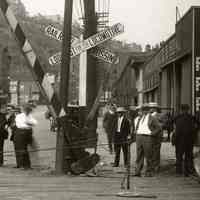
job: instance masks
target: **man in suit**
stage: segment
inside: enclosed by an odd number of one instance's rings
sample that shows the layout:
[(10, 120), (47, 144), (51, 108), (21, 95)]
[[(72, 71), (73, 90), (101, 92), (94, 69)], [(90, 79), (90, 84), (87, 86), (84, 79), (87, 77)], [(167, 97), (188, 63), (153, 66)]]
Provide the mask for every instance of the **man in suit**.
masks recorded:
[[(160, 153), (162, 141), (163, 136), (163, 132), (161, 128), (160, 132), (158, 132), (158, 134), (153, 137), (153, 160), (154, 172), (159, 172), (160, 168)], [(155, 102), (151, 102), (149, 103), (150, 113), (151, 115), (156, 118), (158, 122), (159, 122), (161, 127), (163, 123), (161, 118), (160, 109), (157, 103)]]
[(189, 112), (189, 105), (185, 104), (181, 104), (181, 113), (177, 116), (176, 116), (174, 120), (175, 126), (175, 139), (176, 159), (176, 172), (179, 176), (180, 175), (184, 172), (184, 176), (188, 176), (192, 173), (193, 165), (193, 148), (195, 132), (195, 122), (194, 118)]
[(146, 177), (150, 177), (153, 176), (153, 170), (154, 172), (153, 166), (153, 162), (152, 158), (153, 152), (153, 139), (158, 135), (161, 130), (160, 124), (159, 124), (158, 120), (149, 113), (149, 109), (150, 109), (148, 104), (146, 104), (142, 106), (142, 114), (135, 119), (135, 123), (136, 141), (136, 167), (135, 176), (141, 176), (141, 172), (143, 168), (144, 164), (144, 158), (146, 158), (146, 163), (147, 163), (145, 175)]
[(130, 134), (130, 125), (129, 121), (126, 117), (125, 115), (126, 111), (123, 107), (118, 107), (116, 111), (117, 112), (117, 116), (115, 120), (115, 125), (114, 142), (115, 156), (114, 167), (118, 167), (119, 165), (120, 160), (120, 156), (121, 148), (123, 152), (124, 162), (125, 167), (128, 163), (128, 137)]

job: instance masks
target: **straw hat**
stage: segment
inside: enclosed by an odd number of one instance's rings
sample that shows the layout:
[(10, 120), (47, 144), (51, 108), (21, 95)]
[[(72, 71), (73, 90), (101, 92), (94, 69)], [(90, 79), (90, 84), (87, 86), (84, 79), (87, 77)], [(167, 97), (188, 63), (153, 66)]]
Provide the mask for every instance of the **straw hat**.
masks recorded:
[(142, 105), (138, 105), (137, 107), (136, 105), (136, 110), (140, 110), (142, 107)]
[(123, 107), (118, 107), (116, 110), (116, 112), (126, 112), (125, 108)]
[(148, 107), (153, 108), (158, 108), (159, 107), (157, 102), (149, 102), (148, 105)]
[(133, 111), (134, 111), (138, 108), (135, 106), (129, 106), (129, 109)]

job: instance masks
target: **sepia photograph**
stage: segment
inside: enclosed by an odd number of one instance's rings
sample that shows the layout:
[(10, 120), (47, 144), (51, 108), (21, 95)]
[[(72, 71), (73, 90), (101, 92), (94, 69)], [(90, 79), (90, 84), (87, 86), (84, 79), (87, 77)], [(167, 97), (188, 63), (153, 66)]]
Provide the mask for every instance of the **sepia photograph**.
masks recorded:
[(169, 200), (200, 200), (200, 0), (55, 0), (0, 0), (0, 200), (99, 200), (146, 199)]

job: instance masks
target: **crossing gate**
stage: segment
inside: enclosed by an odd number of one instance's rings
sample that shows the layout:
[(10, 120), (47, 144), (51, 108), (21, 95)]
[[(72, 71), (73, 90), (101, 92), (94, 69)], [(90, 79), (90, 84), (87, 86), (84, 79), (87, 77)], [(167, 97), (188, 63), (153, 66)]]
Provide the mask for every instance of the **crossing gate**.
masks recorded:
[(60, 99), (51, 85), (49, 79), (41, 65), (39, 60), (31, 45), (27, 39), (19, 23), (14, 15), (10, 5), (9, 4), (7, 0), (0, 0), (0, 8), (11, 30), (14, 35), (17, 42), (24, 57), (28, 64), (29, 69), (31, 72), (33, 76), (34, 80), (40, 89), (40, 91), (46, 99), (48, 108), (52, 113), (54, 117), (55, 118), (59, 116), (65, 115), (65, 112), (62, 106)]

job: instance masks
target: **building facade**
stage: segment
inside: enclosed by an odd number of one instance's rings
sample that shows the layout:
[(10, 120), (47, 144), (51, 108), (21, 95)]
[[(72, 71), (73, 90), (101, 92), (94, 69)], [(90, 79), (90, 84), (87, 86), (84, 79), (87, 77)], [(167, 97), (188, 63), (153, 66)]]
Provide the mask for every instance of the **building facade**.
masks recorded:
[(185, 15), (176, 23), (175, 27), (175, 33), (170, 37), (153, 57), (148, 62), (144, 64), (143, 91), (144, 98), (143, 99), (144, 102), (156, 101), (164, 108), (172, 108), (178, 113), (181, 104), (189, 104), (193, 113), (200, 110), (200, 41), (200, 7), (191, 7)]

